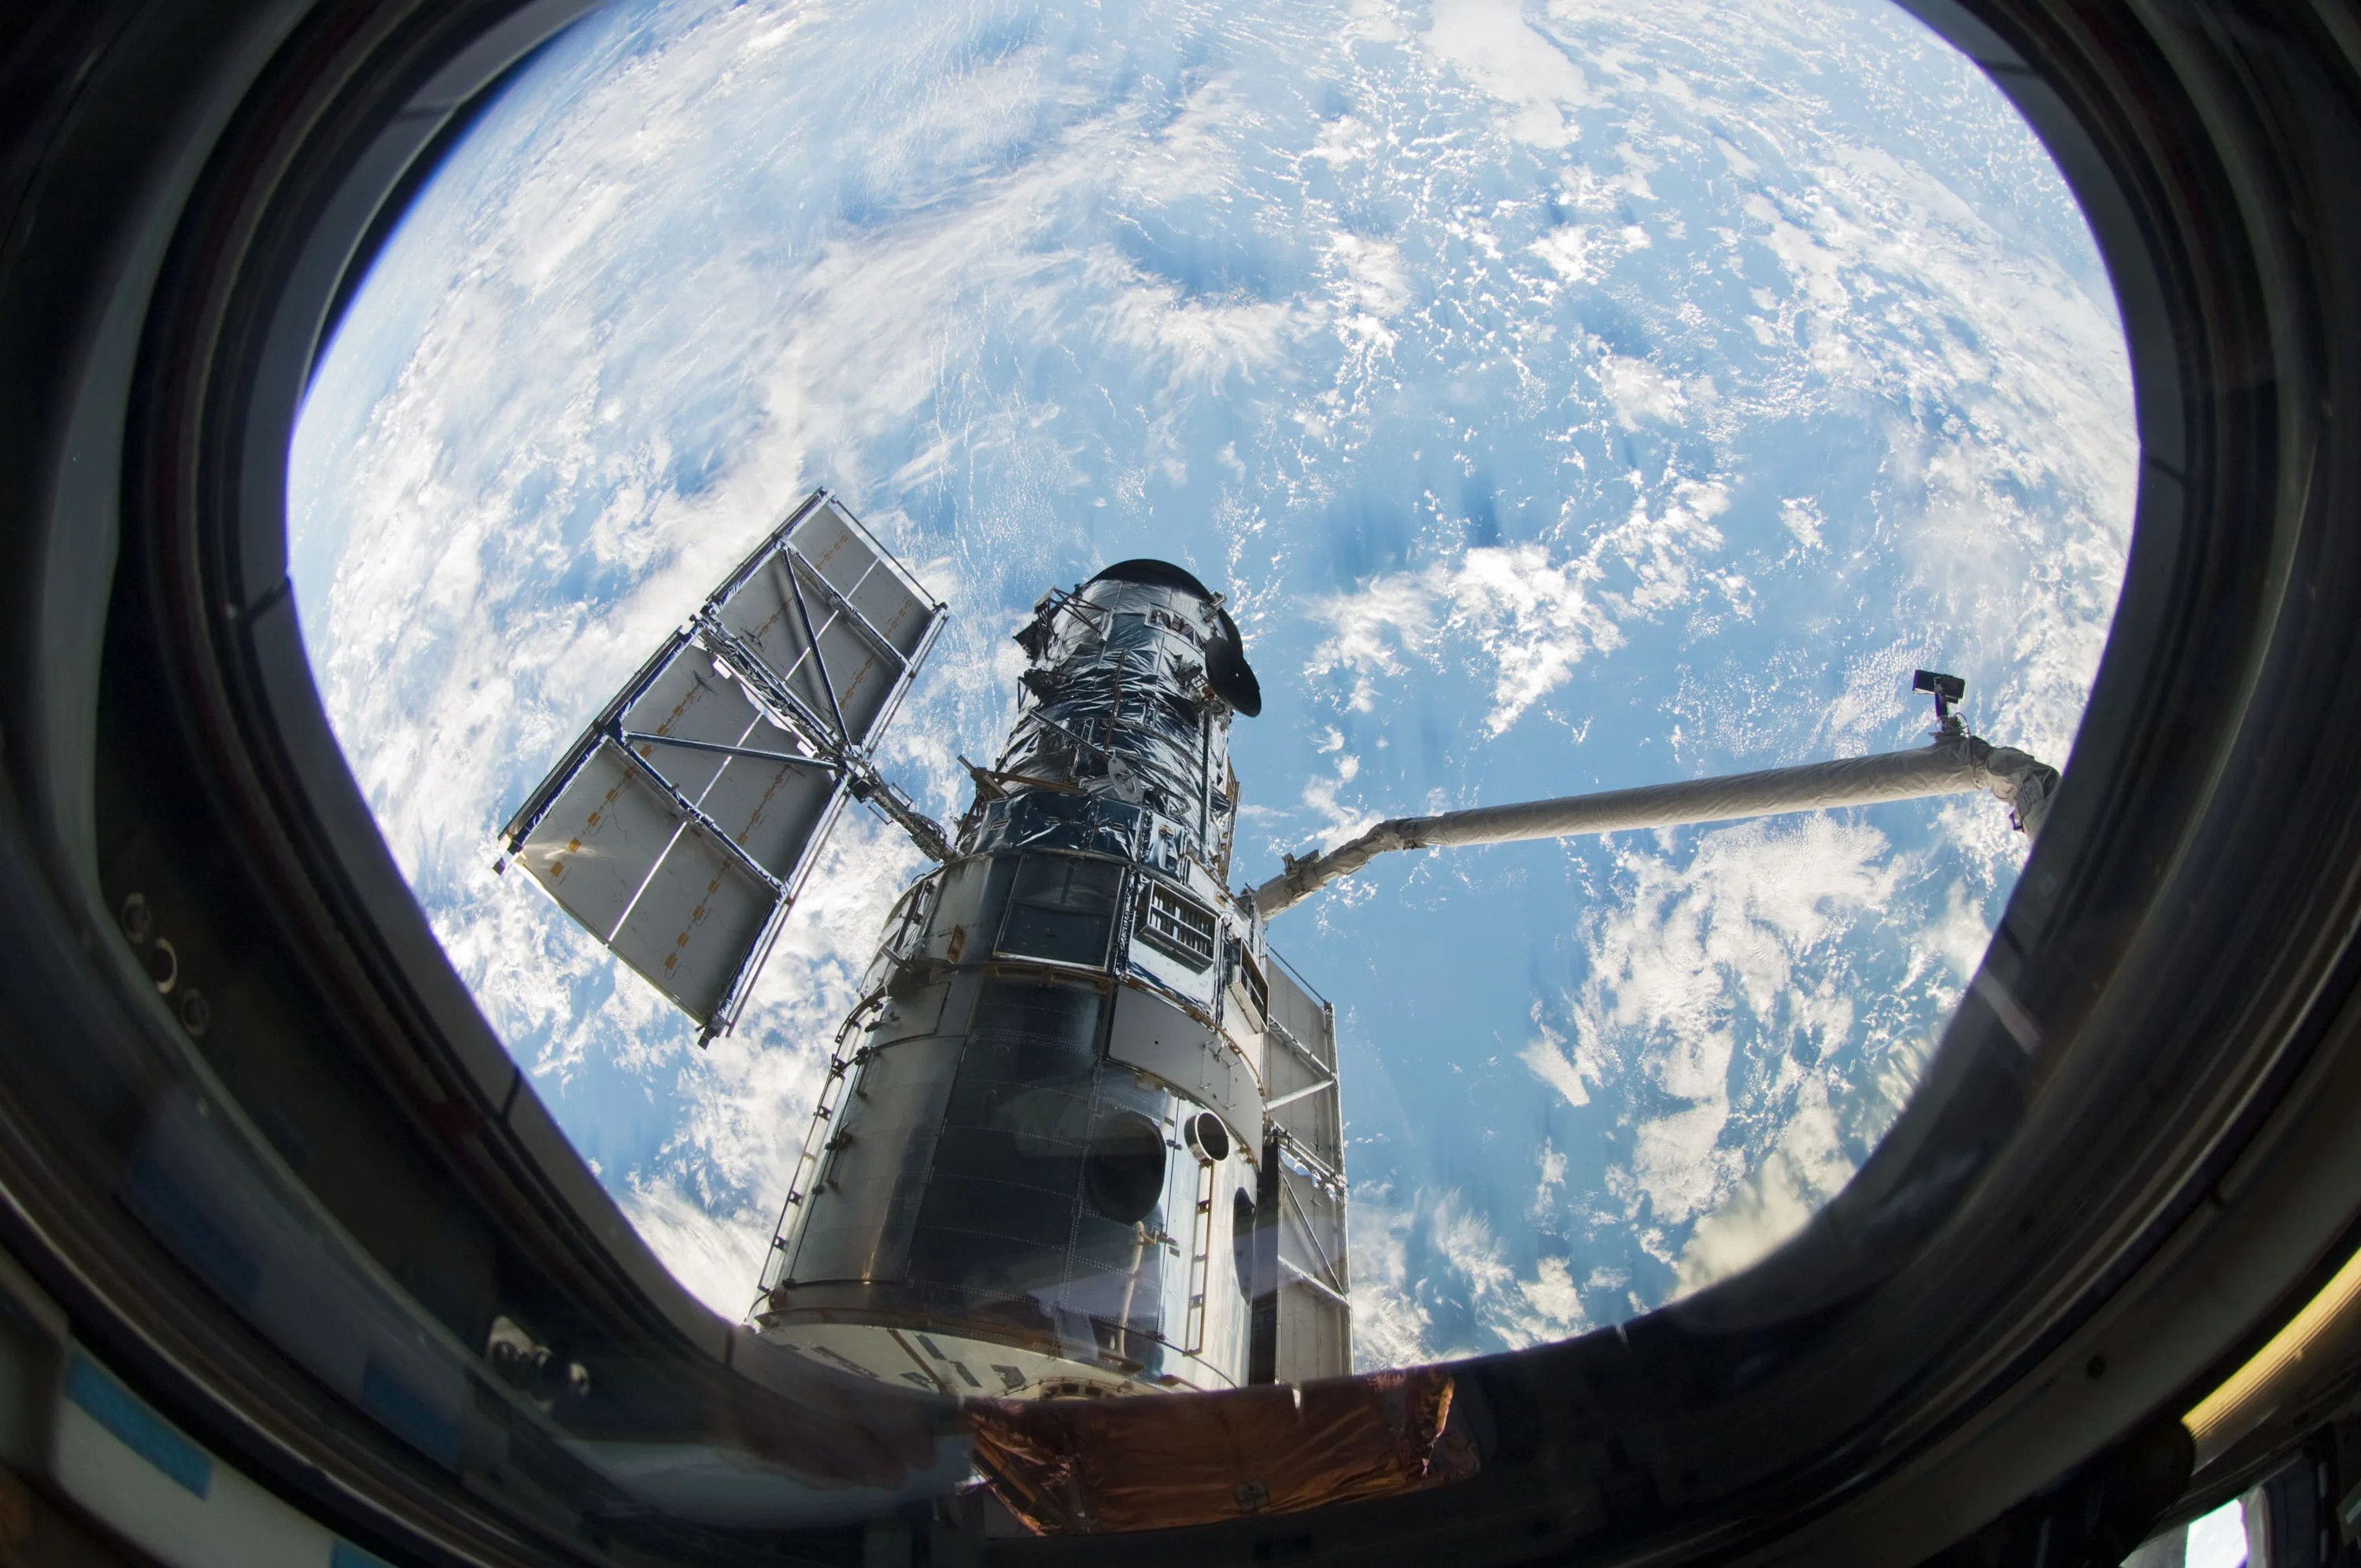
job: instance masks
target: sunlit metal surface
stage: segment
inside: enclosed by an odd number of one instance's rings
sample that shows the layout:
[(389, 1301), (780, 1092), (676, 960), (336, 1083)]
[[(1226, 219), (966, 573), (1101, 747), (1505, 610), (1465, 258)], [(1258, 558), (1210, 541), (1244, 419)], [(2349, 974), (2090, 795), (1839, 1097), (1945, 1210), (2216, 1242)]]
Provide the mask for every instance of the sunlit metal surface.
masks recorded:
[(1028, 1397), (1223, 1387), (1341, 1374), (1349, 1368), (1349, 1314), (1333, 1014), (1273, 962), (1258, 923), (1225, 885), (1239, 793), (1226, 745), (1231, 715), (1259, 705), (1235, 628), (1216, 597), (1179, 567), (1132, 561), (1041, 601), (1018, 640), (1028, 654), (1024, 706), (994, 765), (972, 768), (977, 790), (950, 862), (903, 895), (839, 1046), (763, 1279), (755, 1316), (765, 1336), (831, 1365), (946, 1393)]

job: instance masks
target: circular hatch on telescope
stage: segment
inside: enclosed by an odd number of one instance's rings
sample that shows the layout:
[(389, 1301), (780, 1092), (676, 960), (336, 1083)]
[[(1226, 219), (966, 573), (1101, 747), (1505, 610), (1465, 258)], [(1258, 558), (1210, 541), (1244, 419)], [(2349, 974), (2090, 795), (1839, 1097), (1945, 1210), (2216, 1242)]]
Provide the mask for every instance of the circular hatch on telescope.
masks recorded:
[(1084, 1159), (1084, 1187), (1092, 1206), (1104, 1216), (1127, 1224), (1145, 1219), (1154, 1209), (1163, 1190), (1167, 1148), (1159, 1126), (1137, 1113), (1125, 1112), (1110, 1119), (1093, 1136)]

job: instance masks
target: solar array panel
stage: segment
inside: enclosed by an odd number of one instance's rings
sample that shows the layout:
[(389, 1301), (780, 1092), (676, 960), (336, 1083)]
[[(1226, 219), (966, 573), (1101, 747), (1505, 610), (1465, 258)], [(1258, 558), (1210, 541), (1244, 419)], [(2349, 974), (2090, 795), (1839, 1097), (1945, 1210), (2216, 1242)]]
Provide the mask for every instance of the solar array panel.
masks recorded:
[(712, 1035), (733, 1021), (822, 839), (939, 629), (943, 610), (832, 496), (816, 491), (736, 570), (593, 720), (503, 830), (509, 851), (568, 914)]

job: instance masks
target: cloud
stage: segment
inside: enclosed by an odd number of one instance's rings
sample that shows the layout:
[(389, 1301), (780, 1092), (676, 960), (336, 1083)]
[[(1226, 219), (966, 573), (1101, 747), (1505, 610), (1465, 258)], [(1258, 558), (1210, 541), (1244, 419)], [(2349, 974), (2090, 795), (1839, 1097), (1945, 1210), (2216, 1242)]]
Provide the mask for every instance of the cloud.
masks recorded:
[[(1487, 1339), (1511, 1349), (1571, 1336), (1587, 1329), (1590, 1322), (1566, 1256), (1541, 1255), (1529, 1274), (1521, 1274), (1510, 1262), (1509, 1248), (1487, 1217), (1456, 1190), (1435, 1196), (1428, 1209), (1423, 1238), (1437, 1262), (1464, 1286), (1466, 1321)], [(1469, 1354), (1474, 1347), (1464, 1345), (1449, 1354)]]
[(1486, 722), (1490, 733), (1499, 734), (1586, 657), (1620, 642), (1620, 630), (1592, 598), (1593, 563), (1553, 564), (1543, 545), (1470, 549), (1455, 562), (1439, 564), (1420, 574), (1382, 577), (1350, 594), (1331, 597), (1314, 606), (1313, 614), (1333, 629), (1333, 635), (1315, 648), (1305, 673), (1313, 678), (1338, 670), (1351, 671), (1356, 682), (1349, 706), (1367, 707), (1376, 676), (1401, 674), (1405, 657), (1416, 656), (1439, 666), (1446, 633), (1466, 633), (1495, 668), (1495, 705)]
[[(1564, 1037), (1536, 1017), (1539, 1036), (1525, 1045), (1519, 1057), (1534, 1075), (1559, 1093), (1570, 1106), (1579, 1107), (1588, 1103), (1589, 1096), (1577, 1066), (1566, 1055)], [(1564, 1162), (1562, 1156), (1557, 1162), (1558, 1179), (1563, 1180)], [(1550, 1179), (1544, 1175), (1545, 1186)]]
[(1591, 1325), (1579, 1291), (1573, 1280), (1568, 1258), (1546, 1255), (1539, 1260), (1532, 1277), (1517, 1281), (1518, 1305), (1510, 1309), (1499, 1332), (1503, 1342), (1512, 1349), (1577, 1336)]
[(1503, 1246), (1494, 1234), (1488, 1217), (1467, 1207), (1457, 1192), (1446, 1193), (1436, 1203), (1430, 1225), (1430, 1240), (1446, 1266), (1464, 1279), (1473, 1300), (1479, 1306), (1508, 1289), (1515, 1276), (1503, 1259)]
[(1305, 666), (1306, 676), (1315, 679), (1341, 670), (1355, 675), (1354, 694), (1347, 706), (1365, 710), (1372, 704), (1374, 676), (1399, 676), (1405, 673), (1404, 654), (1431, 657), (1437, 632), (1436, 594), (1427, 582), (1406, 575), (1376, 580), (1355, 593), (1327, 597), (1311, 606), (1312, 618), (1329, 626), (1332, 634), (1316, 646)]
[(1939, 953), (1950, 978), (1963, 987), (1980, 968), (1993, 934), (1980, 907), (1971, 901), (1965, 884), (1954, 881), (1945, 891), (1945, 906), (1941, 916), (1927, 927), (1926, 938)]
[(1556, 44), (1524, 22), (1518, 0), (1435, 0), (1432, 27), (1422, 41), (1432, 59), (1459, 73), (1486, 93), (1513, 106), (1505, 128), (1513, 138), (1542, 148), (1562, 148), (1574, 137), (1563, 111), (1582, 104), (1589, 96), (1583, 72)]
[(1365, 1182), (1354, 1186), (1347, 1207), (1348, 1243), (1353, 1272), (1353, 1362), (1356, 1371), (1420, 1365), (1439, 1359), (1429, 1342), (1433, 1318), (1419, 1299), (1409, 1272), (1408, 1245), (1416, 1214), (1396, 1203), (1390, 1184)]
[(1331, 630), (1304, 666), (1309, 678), (1348, 673), (1355, 682), (1345, 707), (1372, 707), (1378, 676), (1400, 676), (1410, 657), (1441, 667), (1445, 648), (1463, 648), (1493, 668), (1493, 703), (1484, 720), (1488, 734), (1497, 738), (1568, 678), (1579, 663), (1623, 646), (1629, 627), (1695, 603), (1702, 587), (1742, 610), (1748, 592), (1742, 578), (1707, 565), (1724, 540), (1712, 520), (1729, 509), (1729, 491), (1717, 482), (1681, 479), (1655, 509), (1640, 499), (1620, 521), (1598, 530), (1582, 554), (1565, 560), (1542, 543), (1472, 548), (1418, 572), (1382, 576), (1346, 594), (1327, 596), (1312, 605), (1313, 617)]
[(1801, 1229), (1812, 1214), (1843, 1186), (1856, 1168), (1840, 1145), (1836, 1119), (1824, 1102), (1805, 1104), (1786, 1120), (1775, 1146), (1694, 1228), (1678, 1258), (1676, 1295), (1685, 1295), (1741, 1271)]
[(631, 1223), (669, 1272), (694, 1296), (726, 1321), (740, 1321), (748, 1311), (768, 1246), (772, 1222), (749, 1212), (717, 1213), (675, 1179), (642, 1178), (634, 1181), (621, 1206)]
[(1537, 1217), (1545, 1214), (1550, 1207), (1554, 1193), (1565, 1187), (1567, 1171), (1567, 1157), (1544, 1137), (1538, 1162), (1538, 1177), (1532, 1211)]
[(1598, 367), (1602, 389), (1623, 429), (1635, 432), (1643, 422), (1666, 422), (1677, 419), (1688, 406), (1679, 383), (1658, 367), (1642, 359), (1609, 355)]
[(1591, 280), (1598, 270), (1594, 258), (1598, 244), (1596, 231), (1585, 225), (1565, 225), (1548, 230), (1529, 248), (1543, 258), (1565, 283), (1581, 283)]
[(1172, 385), (1219, 393), (1235, 378), (1246, 378), (1278, 363), (1304, 322), (1293, 305), (1243, 297), (1194, 299), (1171, 280), (1150, 279), (1122, 258), (1103, 251), (1092, 257), (1091, 280), (1106, 297), (1091, 308), (1105, 342), (1158, 368)]
[(1801, 1041), (1821, 1055), (1846, 1044), (1854, 1020), (1846, 999), (1797, 985), (1798, 971), (1834, 947), (1862, 916), (1885, 908), (1903, 877), (1882, 834), (1867, 826), (1817, 813), (1799, 819), (1752, 822), (1701, 834), (1686, 861), (1636, 846), (1617, 851), (1616, 865), (1628, 891), (1598, 916), (1584, 944), (1587, 976), (1572, 1003), (1573, 1026), (1604, 1056), (1631, 1063), (1631, 1077), (1646, 1093), (1632, 1105), (1631, 1153), (1608, 1178), (1628, 1213), (1661, 1226), (1692, 1221), (1727, 1201), (1751, 1164), (1744, 1149), (1724, 1141), (1733, 1112), (1733, 1086), (1757, 1102), (1784, 1090), (1779, 1080), (1747, 1085), (1738, 1047), (1741, 1037)]
[[(1814, 151), (1809, 182), (1749, 196), (1730, 247), (1767, 251), (1789, 284), (1773, 341), (1798, 364), (1797, 389), (1824, 408), (1871, 400), (1911, 414), (1887, 422), (1886, 503), (1926, 622), (1947, 627), (1942, 667), (1992, 669), (1975, 702), (1979, 724), (2062, 762), (2101, 650), (2127, 544), (2136, 449), (2120, 329), (2104, 298), (2093, 298), (2047, 247), (2014, 243), (1928, 170), (1882, 150), (1834, 140)], [(1825, 521), (1813, 514), (1796, 535), (1816, 549)], [(1937, 406), (1951, 411), (1938, 422), (1914, 416)]]
[(1342, 275), (1339, 295), (1346, 309), (1381, 319), (1399, 315), (1411, 303), (1411, 293), (1398, 244), (1341, 232), (1330, 239), (1330, 254)]
[(1470, 629), (1498, 668), (1493, 709), (1487, 718), (1488, 730), (1497, 737), (1590, 654), (1611, 650), (1623, 640), (1618, 626), (1590, 595), (1597, 570), (1594, 558), (1563, 565), (1551, 563), (1544, 546), (1471, 550), (1444, 583), (1454, 623)]
[(1816, 502), (1809, 498), (1784, 498), (1780, 504), (1780, 520), (1782, 524), (1806, 551), (1822, 549), (1824, 520)]

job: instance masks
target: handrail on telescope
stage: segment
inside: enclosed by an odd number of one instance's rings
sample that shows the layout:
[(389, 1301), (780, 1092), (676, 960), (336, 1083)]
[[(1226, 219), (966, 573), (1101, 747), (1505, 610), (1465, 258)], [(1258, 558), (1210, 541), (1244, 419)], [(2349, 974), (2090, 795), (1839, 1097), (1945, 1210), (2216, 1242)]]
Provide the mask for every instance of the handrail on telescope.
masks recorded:
[(1383, 821), (1345, 843), (1317, 856), (1287, 857), (1285, 870), (1253, 891), (1254, 906), (1265, 920), (1389, 851), (1419, 848), (1488, 844), (1650, 828), (1986, 790), (2011, 807), (2016, 824), (2030, 837), (2037, 836), (2059, 777), (2057, 771), (2015, 748), (1997, 746), (1967, 732), (1959, 720), (1947, 717), (1932, 745), (1905, 751), (1733, 775)]

